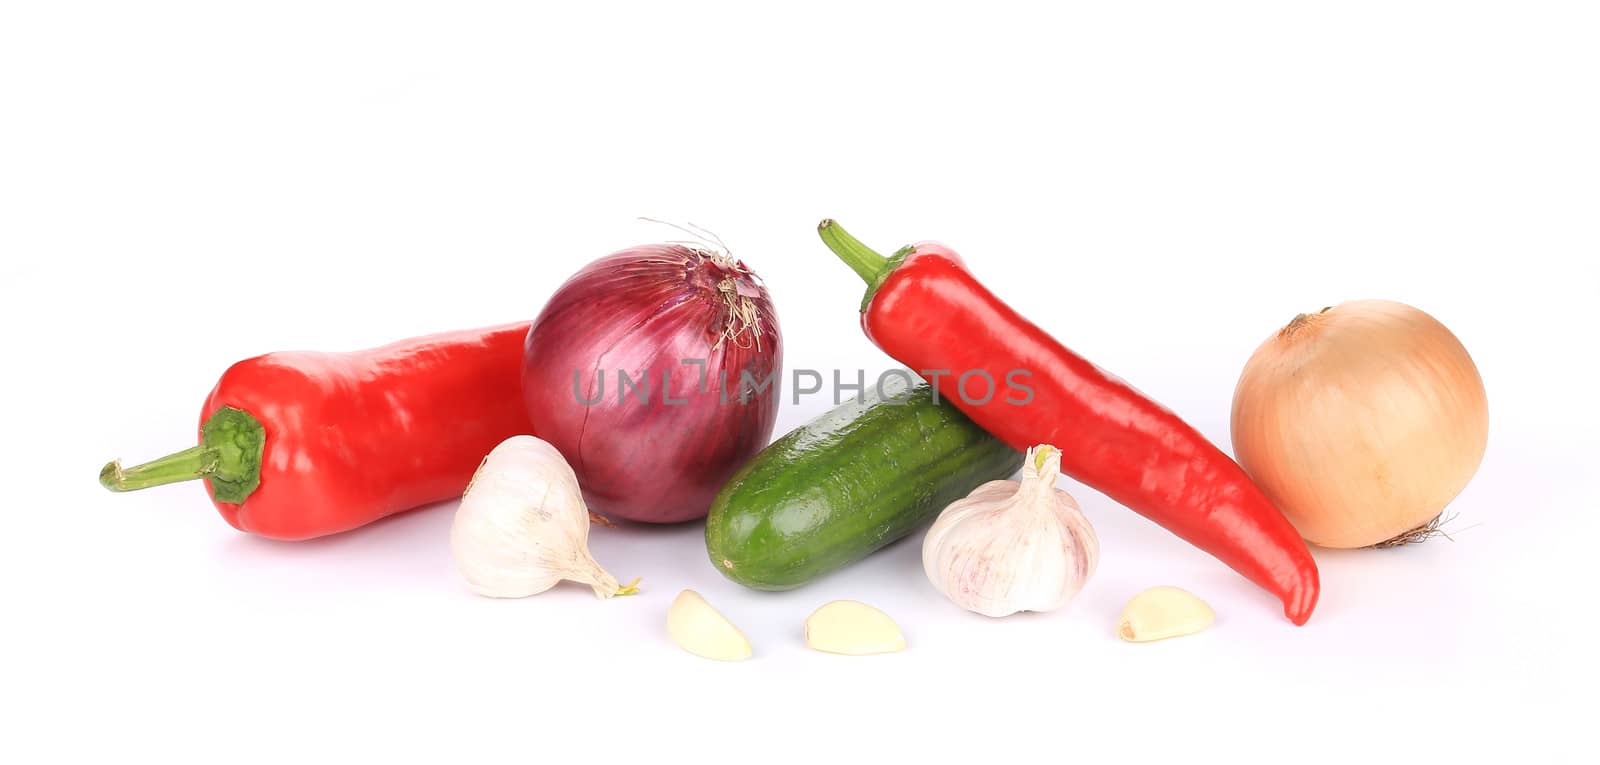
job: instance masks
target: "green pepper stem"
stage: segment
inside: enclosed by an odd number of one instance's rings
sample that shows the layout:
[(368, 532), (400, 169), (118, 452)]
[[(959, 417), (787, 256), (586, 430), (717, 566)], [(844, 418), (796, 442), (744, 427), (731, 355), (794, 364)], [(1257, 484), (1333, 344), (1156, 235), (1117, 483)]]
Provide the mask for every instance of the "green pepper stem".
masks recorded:
[(259, 486), (265, 439), (264, 427), (254, 417), (240, 409), (223, 406), (202, 425), (200, 445), (130, 468), (124, 468), (115, 460), (105, 465), (99, 473), (100, 483), (112, 492), (127, 492), (172, 483), (204, 478), (210, 482), (214, 499), (220, 502), (240, 503)]
[(868, 247), (851, 235), (832, 219), (824, 219), (818, 226), (818, 234), (829, 249), (864, 280), (870, 286), (877, 285), (890, 267), (890, 260)]
[(198, 479), (215, 470), (218, 459), (217, 450), (203, 445), (194, 447), (148, 462), (129, 468), (122, 467), (120, 461), (114, 460), (103, 467), (99, 476), (100, 483), (111, 491), (120, 492), (133, 491), (166, 484)]

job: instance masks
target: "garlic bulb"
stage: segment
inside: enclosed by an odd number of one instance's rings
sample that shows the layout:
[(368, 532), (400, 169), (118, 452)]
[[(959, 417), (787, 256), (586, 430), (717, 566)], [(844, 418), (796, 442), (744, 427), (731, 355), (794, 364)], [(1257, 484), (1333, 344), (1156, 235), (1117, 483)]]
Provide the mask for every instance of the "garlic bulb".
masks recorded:
[(1099, 557), (1099, 545), (1092, 527), (1071, 495), (1055, 487), (1061, 454), (1054, 446), (1042, 445), (1030, 449), (1024, 462), (1023, 481), (991, 481), (945, 508), (923, 540), (923, 565), (931, 584), (958, 606), (990, 617), (1001, 617), (1021, 611), (1048, 611), (1061, 607), (1078, 593), (1093, 573)]
[(600, 598), (634, 593), (633, 585), (623, 587), (593, 559), (587, 547), (590, 517), (573, 470), (554, 446), (532, 436), (519, 435), (502, 442), (489, 453), (468, 485), (451, 527), (451, 549), (458, 567), (473, 591), (485, 596), (519, 598), (544, 592), (563, 579), (589, 584)]

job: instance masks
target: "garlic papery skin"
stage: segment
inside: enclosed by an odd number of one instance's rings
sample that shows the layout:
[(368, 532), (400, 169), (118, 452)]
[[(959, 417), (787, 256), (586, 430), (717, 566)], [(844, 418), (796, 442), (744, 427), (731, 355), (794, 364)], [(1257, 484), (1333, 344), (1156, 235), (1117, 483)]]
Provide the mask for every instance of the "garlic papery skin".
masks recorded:
[(502, 442), (488, 454), (472, 479), (455, 514), (451, 530), (451, 548), (457, 566), (474, 592), (490, 597), (519, 598), (544, 592), (563, 579), (589, 584), (600, 598), (633, 593), (632, 585), (624, 588), (592, 558), (587, 546), (590, 517), (574, 472), (555, 447), (533, 436), (519, 435)]
[(1096, 569), (1100, 550), (1096, 534), (1074, 499), (1055, 485), (1059, 473), (1060, 451), (1051, 445), (1031, 447), (1024, 462), (1022, 481), (993, 481), (978, 487), (964, 498), (946, 506), (923, 540), (923, 565), (930, 582), (951, 601), (964, 609), (992, 617), (1002, 617), (1021, 611), (1051, 611), (1064, 605), (1081, 590)]

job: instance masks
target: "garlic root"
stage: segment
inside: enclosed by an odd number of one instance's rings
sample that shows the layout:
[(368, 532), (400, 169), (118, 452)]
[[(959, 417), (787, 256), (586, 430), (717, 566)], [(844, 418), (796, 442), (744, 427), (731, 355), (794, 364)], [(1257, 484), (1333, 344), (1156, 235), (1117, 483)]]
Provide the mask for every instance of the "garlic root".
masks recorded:
[(1211, 607), (1198, 597), (1180, 588), (1168, 586), (1157, 586), (1141, 592), (1129, 601), (1122, 612), (1117, 631), (1119, 637), (1128, 642), (1149, 642), (1192, 634), (1205, 629), (1213, 623), (1215, 615)]
[(667, 622), (669, 636), (678, 646), (691, 653), (709, 659), (724, 661), (739, 661), (752, 656), (751, 644), (744, 634), (694, 590), (684, 590), (675, 598), (668, 611)]
[(903, 635), (895, 622), (882, 611), (864, 603), (848, 600), (836, 600), (819, 607), (805, 622), (805, 638), (808, 646), (817, 651), (847, 655), (865, 655), (896, 652), (904, 649), (906, 643)]

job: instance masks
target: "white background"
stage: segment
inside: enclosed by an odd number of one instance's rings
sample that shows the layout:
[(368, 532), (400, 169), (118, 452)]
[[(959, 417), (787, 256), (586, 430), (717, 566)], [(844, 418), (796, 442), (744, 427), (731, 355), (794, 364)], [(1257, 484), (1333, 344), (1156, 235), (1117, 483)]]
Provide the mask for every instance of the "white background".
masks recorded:
[[(520, 3), (7, 3), (0, 12), (0, 329), (4, 334), (4, 661), (1, 759), (129, 761), (619, 761), (916, 761), (937, 755), (1063, 761), (1384, 761), (1459, 754), (1570, 755), (1593, 726), (1596, 471), (1595, 302), (1600, 292), (1600, 23), (1593, 3), (1386, 2), (1337, 3), (871, 4), (578, 4), (557, 11)], [(326, 540), (290, 545), (247, 537), (224, 525), (195, 483), (112, 496), (94, 482), (105, 459), (145, 460), (192, 444), (196, 412), (215, 378), (231, 361), (278, 348), (354, 349), (427, 332), (532, 318), (556, 284), (593, 257), (675, 233), (634, 221), (641, 214), (710, 226), (771, 285), (791, 367), (881, 369), (888, 365), (855, 324), (861, 284), (815, 240), (814, 223), (831, 215), (886, 252), (912, 239), (940, 239), (959, 250), (985, 282), (1076, 350), (1126, 378), (1226, 446), (1231, 387), (1253, 347), (1297, 312), (1364, 296), (1409, 301), (1445, 321), (1474, 353), (1490, 392), (1492, 441), (1479, 475), (1454, 505), (1456, 538), (1398, 551), (1317, 552), (1325, 591), (1309, 626), (1290, 627), (1274, 601), (1202, 553), (1071, 481), (1104, 546), (1103, 568), (1068, 611), (993, 621), (956, 610), (924, 581), (916, 538), (796, 592), (763, 595), (724, 581), (706, 561), (699, 526), (595, 531), (594, 554), (620, 577), (644, 576), (642, 596), (601, 603), (575, 585), (521, 602), (469, 595), (446, 549), (451, 506), (433, 507)], [(806, 651), (799, 625), (814, 606), (839, 597), (874, 602), (900, 620), (911, 646), (904, 654), (853, 660)], [(1137, 647), (1116, 641), (1111, 625), (1127, 596), (1163, 582), (1200, 592), (1220, 613), (1214, 629), (1193, 638)], [(757, 658), (728, 666), (685, 655), (664, 636), (665, 605), (684, 587), (697, 588), (751, 635)], [(781, 412), (780, 433), (830, 406), (816, 396)]]

